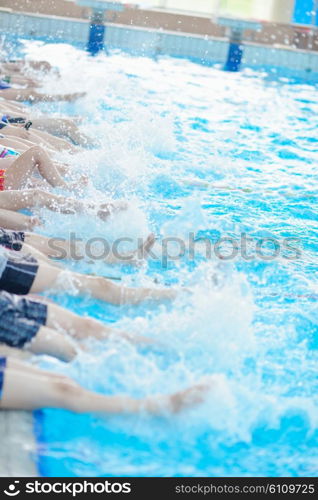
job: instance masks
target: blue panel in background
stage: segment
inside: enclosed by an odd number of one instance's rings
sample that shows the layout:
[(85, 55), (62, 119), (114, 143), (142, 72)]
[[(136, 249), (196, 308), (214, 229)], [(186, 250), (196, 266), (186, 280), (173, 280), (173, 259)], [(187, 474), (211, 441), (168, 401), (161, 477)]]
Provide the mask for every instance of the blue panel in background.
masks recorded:
[(241, 63), (243, 54), (242, 45), (240, 44), (234, 43), (230, 43), (227, 61), (225, 65), (225, 70), (228, 71), (236, 72), (240, 70)]
[(91, 23), (90, 28), (88, 46), (87, 50), (93, 55), (95, 55), (99, 52), (103, 50), (104, 46), (105, 29), (105, 25), (99, 24)]
[[(318, 20), (317, 11), (318, 3), (313, 0), (296, 0), (295, 5), (293, 20), (296, 23), (309, 25), (313, 25), (313, 16), (312, 12), (316, 9), (316, 14), (315, 25), (318, 26)], [(316, 2), (317, 6), (315, 7)]]

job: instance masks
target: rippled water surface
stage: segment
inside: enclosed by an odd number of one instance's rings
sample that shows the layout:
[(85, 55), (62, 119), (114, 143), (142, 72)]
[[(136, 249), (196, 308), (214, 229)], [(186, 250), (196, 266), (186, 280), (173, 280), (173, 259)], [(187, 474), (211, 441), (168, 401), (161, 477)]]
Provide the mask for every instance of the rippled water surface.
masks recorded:
[[(84, 116), (83, 129), (102, 140), (102, 149), (63, 157), (92, 178), (85, 195), (97, 200), (105, 194), (132, 199), (132, 211), (106, 223), (88, 218), (42, 214), (46, 221), (45, 233), (66, 236), (70, 230), (84, 238), (105, 236), (111, 240), (120, 236), (139, 237), (154, 231), (158, 237), (177, 237), (186, 241), (190, 233), (215, 243), (222, 237), (233, 238), (216, 251), (226, 257), (233, 249), (233, 239), (240, 245), (242, 233), (252, 240), (247, 243), (248, 255), (224, 261), (221, 268), (215, 268), (218, 258), (206, 259), (202, 240), (194, 260), (188, 254), (163, 266), (157, 261), (135, 270), (110, 268), (98, 261), (93, 270), (104, 275), (122, 276), (123, 281), (135, 285), (159, 283), (185, 285), (193, 290), (193, 295), (183, 295), (172, 305), (117, 309), (99, 302), (74, 296), (58, 298), (58, 302), (80, 312), (88, 312), (101, 320), (115, 322), (116, 326), (160, 340), (160, 347), (144, 350), (127, 344), (109, 343), (92, 345), (92, 354), (83, 355), (69, 366), (43, 359), (43, 365), (72, 376), (86, 387), (107, 394), (126, 392), (137, 396), (180, 389), (208, 374), (219, 374), (221, 382), (203, 405), (174, 418), (76, 416), (65, 411), (45, 410), (37, 422), (39, 437), (39, 462), (43, 474), (50, 476), (188, 476), (290, 476), (316, 475), (318, 459), (317, 362), (317, 154), (318, 94), (316, 85), (274, 77), (247, 69), (239, 74), (229, 74), (183, 60), (164, 58), (154, 60), (115, 53), (90, 60), (83, 52), (66, 45), (46, 45), (36, 42), (24, 48), (32, 57), (49, 59), (61, 68), (63, 84), (44, 81), (45, 89), (88, 90), (88, 96), (74, 105), (56, 105), (53, 110)], [(82, 262), (71, 266), (83, 272), (93, 272), (90, 264)], [(253, 253), (256, 243), (261, 245), (258, 257)], [(213, 273), (217, 273), (219, 284), (216, 288)]]

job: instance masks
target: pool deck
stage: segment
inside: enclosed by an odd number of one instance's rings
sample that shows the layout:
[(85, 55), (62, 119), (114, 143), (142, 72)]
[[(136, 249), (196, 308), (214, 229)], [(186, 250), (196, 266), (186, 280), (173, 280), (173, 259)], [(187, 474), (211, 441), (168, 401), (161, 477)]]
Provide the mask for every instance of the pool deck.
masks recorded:
[(38, 473), (36, 463), (32, 456), (35, 455), (37, 447), (33, 429), (33, 416), (32, 412), (3, 411), (0, 414), (0, 434), (1, 438), (0, 455), (0, 477), (38, 477)]

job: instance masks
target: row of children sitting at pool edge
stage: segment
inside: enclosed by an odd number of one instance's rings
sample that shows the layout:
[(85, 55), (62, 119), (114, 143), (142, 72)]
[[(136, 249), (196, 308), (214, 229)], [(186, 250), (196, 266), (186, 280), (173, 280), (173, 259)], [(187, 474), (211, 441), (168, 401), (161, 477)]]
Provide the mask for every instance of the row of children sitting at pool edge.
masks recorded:
[[(87, 181), (84, 177), (71, 182), (64, 179), (72, 176), (71, 167), (53, 160), (52, 155), (58, 151), (68, 151), (74, 154), (82, 148), (97, 146), (92, 139), (82, 133), (78, 125), (79, 119), (54, 118), (44, 114), (35, 116), (31, 107), (18, 102), (73, 100), (83, 97), (83, 93), (47, 95), (39, 91), (41, 75), (53, 73), (56, 78), (57, 71), (44, 61), (3, 61), (0, 65), (0, 303), (0, 409), (33, 409), (47, 407), (61, 407), (77, 412), (130, 413), (144, 411), (157, 414), (177, 412), (188, 406), (200, 403), (204, 398), (206, 392), (219, 383), (217, 377), (210, 378), (192, 387), (171, 395), (154, 395), (140, 400), (124, 395), (106, 396), (87, 391), (68, 378), (39, 369), (23, 358), (39, 354), (54, 356), (64, 361), (70, 361), (85, 348), (85, 339), (92, 338), (105, 343), (110, 336), (124, 338), (129, 342), (145, 344), (152, 343), (150, 339), (114, 329), (92, 318), (81, 317), (43, 298), (32, 295), (52, 289), (56, 292), (68, 293), (63, 284), (63, 273), (82, 296), (87, 295), (119, 306), (125, 304), (138, 304), (145, 301), (173, 300), (176, 296), (176, 290), (159, 288), (128, 288), (101, 277), (76, 273), (57, 265), (48, 238), (35, 233), (40, 221), (36, 216), (20, 214), (20, 210), (27, 209), (31, 214), (34, 207), (41, 207), (67, 214), (89, 212), (106, 221), (110, 214), (127, 209), (127, 203), (108, 199), (102, 204), (54, 194), (48, 188), (60, 187), (71, 192)], [(64, 241), (62, 245), (66, 255), (71, 255), (73, 242)], [(155, 241), (151, 234), (144, 244), (145, 250), (149, 250)], [(119, 259), (113, 255), (108, 255), (108, 263), (120, 263)], [(124, 262), (136, 263), (137, 251)]]

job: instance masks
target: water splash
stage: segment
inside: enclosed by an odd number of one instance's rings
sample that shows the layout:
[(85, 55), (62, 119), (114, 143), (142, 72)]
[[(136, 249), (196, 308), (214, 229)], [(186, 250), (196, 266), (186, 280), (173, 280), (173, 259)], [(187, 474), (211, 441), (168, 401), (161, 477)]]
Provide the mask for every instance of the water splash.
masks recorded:
[[(49, 475), (267, 475), (315, 475), (317, 459), (317, 316), (315, 312), (317, 227), (315, 178), (318, 170), (315, 160), (318, 99), (315, 86), (276, 78), (248, 69), (234, 76), (184, 60), (135, 58), (119, 53), (92, 59), (72, 46), (28, 42), (26, 51), (29, 56), (58, 62), (63, 78), (59, 84), (61, 91), (85, 89), (89, 93), (78, 104), (35, 108), (84, 115), (83, 129), (101, 141), (101, 148), (66, 158), (79, 171), (89, 173), (92, 181), (84, 195), (94, 200), (109, 196), (133, 198), (134, 211), (104, 223), (88, 217), (60, 216), (40, 211), (45, 220), (45, 233), (66, 236), (74, 229), (85, 238), (101, 234), (113, 239), (124, 233), (137, 237), (153, 230), (160, 236), (186, 236), (190, 230), (199, 235), (230, 235), (236, 237), (244, 230), (254, 237), (273, 235), (278, 238), (297, 236), (302, 243), (302, 258), (297, 261), (276, 260), (272, 262), (238, 260), (226, 268), (227, 277), (210, 262), (200, 258), (190, 265), (186, 256), (170, 268), (162, 269), (159, 264), (136, 270), (131, 274), (121, 270), (124, 281), (138, 285), (160, 282), (171, 282), (191, 288), (191, 294), (182, 293), (175, 304), (119, 310), (88, 299), (60, 297), (59, 302), (78, 311), (88, 312), (103, 321), (114, 321), (118, 327), (153, 337), (159, 345), (146, 351), (124, 343), (91, 344), (92, 353), (81, 357), (69, 366), (46, 359), (45, 366), (69, 374), (87, 387), (105, 393), (127, 392), (137, 396), (180, 389), (211, 373), (218, 376), (220, 384), (204, 405), (174, 419), (153, 419), (146, 416), (102, 419), (92, 416), (75, 416), (64, 412), (46, 411), (43, 431), (47, 444), (41, 459)], [(186, 178), (207, 183), (195, 186), (183, 183)], [(56, 82), (45, 80), (45, 89), (57, 89)], [(87, 263), (80, 263), (74, 268), (86, 272), (90, 269)], [(102, 274), (110, 269), (100, 262), (96, 270)], [(221, 286), (213, 286), (213, 272), (218, 275)], [(65, 428), (70, 430), (65, 440)], [(230, 192), (224, 185), (235, 188)]]

